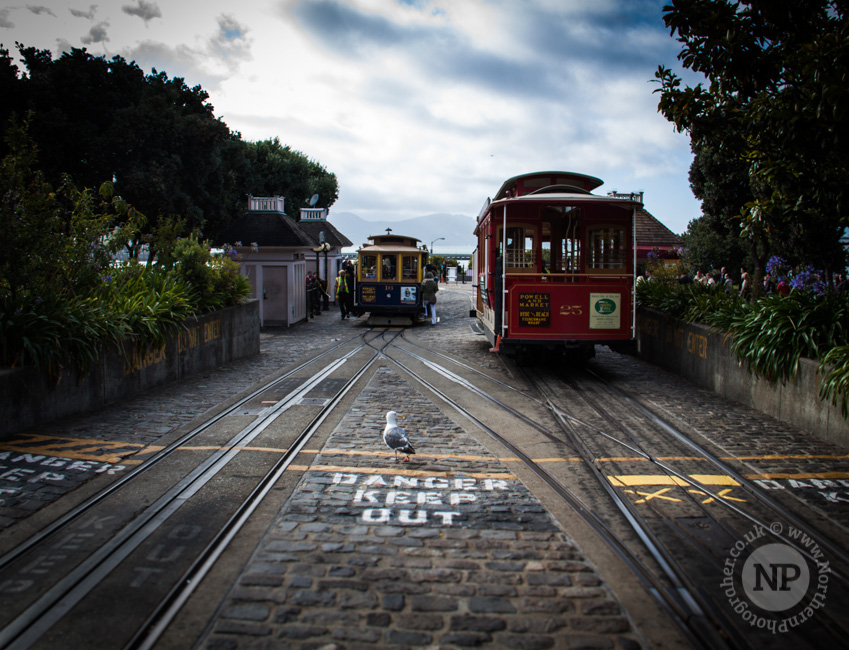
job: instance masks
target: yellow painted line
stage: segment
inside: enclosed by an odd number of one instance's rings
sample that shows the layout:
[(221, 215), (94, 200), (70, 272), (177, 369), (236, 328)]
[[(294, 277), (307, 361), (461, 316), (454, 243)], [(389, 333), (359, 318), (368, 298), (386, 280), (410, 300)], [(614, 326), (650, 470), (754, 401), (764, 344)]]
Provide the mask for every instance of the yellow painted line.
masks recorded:
[[(653, 459), (641, 456), (639, 457), (602, 457), (594, 459), (595, 462), (651, 462)], [(668, 461), (701, 461), (706, 460), (702, 457), (676, 456), (669, 457), (656, 457), (657, 460)]]
[[(144, 455), (158, 452), (164, 446), (83, 438), (67, 438), (39, 434), (23, 433), (13, 439), (0, 442), (0, 451), (59, 457), (85, 461), (92, 461), (113, 464), (138, 465), (144, 462)], [(849, 479), (849, 472), (832, 471), (828, 472), (770, 472), (743, 474), (748, 480), (793, 479)], [(663, 475), (614, 475), (609, 478), (614, 485), (624, 486), (653, 485), (687, 485), (683, 480)], [(849, 454), (833, 455), (774, 455), (723, 457), (723, 460), (769, 461), (774, 460), (849, 460)], [(393, 457), (392, 452), (333, 449), (323, 450), (302, 450), (301, 453), (346, 456)], [(420, 454), (416, 457), (440, 460), (453, 459), (476, 461), (493, 460), (491, 456), (451, 454)], [(690, 475), (693, 479), (707, 485), (738, 485), (732, 478), (720, 475)], [(601, 463), (651, 462), (649, 458), (642, 457), (602, 457), (594, 460)], [(580, 463), (582, 459), (575, 457), (553, 457), (534, 459), (539, 464), (568, 463)], [(284, 453), (286, 449), (263, 447), (234, 447), (241, 451)], [(657, 457), (665, 461), (705, 461), (702, 457), (682, 456)], [(217, 451), (224, 448), (217, 446), (189, 446), (180, 447), (187, 451)], [(521, 462), (517, 457), (500, 457), (495, 459), (503, 464)]]
[[(690, 486), (691, 484), (677, 476), (661, 475), (610, 475), (607, 479), (616, 487), (655, 486), (674, 485), (681, 486)], [(725, 475), (700, 475), (694, 474), (689, 476), (692, 480), (704, 485), (714, 485), (739, 486), (738, 482), (729, 476)]]
[[(117, 441), (107, 441), (96, 439), (64, 438), (38, 434), (21, 434), (14, 439), (3, 441), (0, 445), (0, 451), (8, 451), (28, 454), (60, 457), (76, 460), (93, 461), (114, 464), (126, 464), (125, 457), (136, 454), (157, 451), (163, 447), (153, 445), (149, 446), (136, 443), (128, 443)], [(113, 453), (106, 451), (111, 449)]]

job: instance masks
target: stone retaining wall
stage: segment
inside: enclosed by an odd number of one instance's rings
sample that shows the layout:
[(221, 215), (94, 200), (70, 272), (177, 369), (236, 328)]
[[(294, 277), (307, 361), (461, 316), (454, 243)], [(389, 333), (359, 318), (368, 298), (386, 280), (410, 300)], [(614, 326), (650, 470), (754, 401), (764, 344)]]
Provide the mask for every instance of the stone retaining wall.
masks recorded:
[(638, 309), (637, 318), (638, 354), (642, 359), (682, 376), (725, 397), (756, 409), (775, 418), (792, 424), (823, 439), (849, 448), (849, 423), (843, 417), (839, 408), (819, 399), (818, 362), (802, 358), (796, 380), (783, 385), (779, 382), (772, 384), (749, 373), (745, 367), (740, 367), (723, 334), (712, 332), (709, 327), (670, 318), (659, 312), (648, 309)]
[(95, 409), (153, 388), (199, 373), (235, 360), (258, 354), (260, 333), (258, 301), (251, 301), (246, 304), (217, 311), (184, 322), (185, 329), (169, 339), (164, 347), (145, 351), (129, 345), (124, 350), (114, 349), (105, 353), (88, 375), (81, 379), (75, 370), (65, 371), (57, 385), (31, 368), (0, 370), (0, 436), (25, 430), (65, 416)]

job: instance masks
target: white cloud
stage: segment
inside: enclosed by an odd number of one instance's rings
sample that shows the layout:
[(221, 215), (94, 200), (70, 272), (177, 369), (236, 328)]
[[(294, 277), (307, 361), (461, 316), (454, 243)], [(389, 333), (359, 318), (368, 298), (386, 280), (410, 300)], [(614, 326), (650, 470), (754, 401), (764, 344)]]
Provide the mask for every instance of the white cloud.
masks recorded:
[(97, 5), (90, 5), (89, 10), (85, 11), (71, 8), (69, 10), (72, 15), (76, 17), (89, 19), (93, 21), (95, 17), (97, 9)]
[(139, 17), (147, 24), (151, 20), (155, 18), (161, 18), (162, 14), (157, 3), (144, 0), (136, 0), (136, 5), (122, 5), (122, 11), (126, 14)]
[(107, 42), (110, 40), (107, 32), (109, 25), (109, 21), (102, 21), (91, 27), (87, 35), (82, 37), (80, 39), (83, 44), (89, 44)]
[(44, 6), (38, 6), (28, 5), (27, 9), (34, 14), (38, 15), (45, 14), (56, 17), (52, 10), (48, 7)]
[(7, 33), (25, 44), (48, 48), (60, 40), (67, 46), (105, 42), (148, 72), (151, 67), (205, 88), (219, 117), (249, 140), (277, 138), (337, 173), (342, 191), (333, 210), (354, 212), (365, 218), (405, 218), (433, 212), (476, 214), (483, 201), (509, 176), (540, 169), (569, 169), (605, 178), (605, 189), (647, 190), (647, 208), (680, 233), (699, 210), (688, 190), (689, 142), (657, 113), (652, 77), (659, 63), (675, 69), (678, 46), (662, 23), (663, 0), (527, 0), (518, 12), (514, 0), (397, 0), (245, 0), (235, 5), (228, 0), (185, 3), (174, 0), (125, 0), (125, 5), (92, 5), (86, 13), (64, 0), (73, 15), (91, 20), (91, 32), (82, 35), (70, 17), (65, 23), (46, 15), (0, 13), (0, 20), (19, 25)]

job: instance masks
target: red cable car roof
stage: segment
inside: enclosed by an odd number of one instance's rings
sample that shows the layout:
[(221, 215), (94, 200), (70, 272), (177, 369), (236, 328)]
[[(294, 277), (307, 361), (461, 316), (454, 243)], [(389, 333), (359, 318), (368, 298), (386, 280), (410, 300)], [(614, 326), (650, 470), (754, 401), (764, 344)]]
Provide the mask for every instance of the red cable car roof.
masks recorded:
[(542, 171), (519, 175), (506, 180), (492, 200), (496, 201), (511, 196), (522, 196), (549, 186), (571, 186), (580, 190), (591, 191), (602, 185), (603, 181), (595, 177), (579, 173), (564, 171)]

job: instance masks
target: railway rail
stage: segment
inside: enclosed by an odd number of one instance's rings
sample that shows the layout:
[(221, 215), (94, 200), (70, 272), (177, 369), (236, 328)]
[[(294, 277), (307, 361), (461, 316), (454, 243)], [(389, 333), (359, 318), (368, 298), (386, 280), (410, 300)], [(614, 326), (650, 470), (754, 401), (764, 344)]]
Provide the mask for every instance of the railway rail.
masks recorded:
[[(535, 370), (521, 369), (530, 389), (525, 391), (505, 386), (535, 405), (543, 404), (554, 417), (561, 436), (472, 384), (418, 353), (403, 351), (420, 363), (488, 401), (492, 405), (536, 429), (552, 442), (568, 442), (571, 452), (579, 454), (586, 467), (641, 542), (639, 549), (624, 543), (622, 523), (596, 514), (598, 498), (577, 496), (583, 491), (569, 488), (502, 435), (494, 431), (457, 402), (403, 363), (399, 365), (517, 456), (584, 517), (641, 580), (695, 646), (709, 648), (775, 646), (774, 637), (737, 623), (719, 588), (711, 598), (699, 583), (703, 575), (689, 576), (675, 547), (693, 549), (702, 557), (708, 557), (719, 586), (727, 554), (750, 527), (794, 549), (816, 564), (818, 558), (784, 532), (791, 526), (818, 549), (825, 549), (831, 561), (827, 571), (844, 596), (849, 557), (836, 543), (814, 529), (787, 508), (767, 496), (717, 456), (684, 435), (672, 425), (594, 373), (586, 371), (581, 379), (550, 375), (547, 381), (559, 383), (560, 400), (555, 398), (549, 385)], [(665, 513), (656, 500), (643, 500), (665, 530), (673, 529), (677, 536), (661, 539), (658, 529), (637, 507), (611, 479), (616, 473), (633, 473), (633, 463), (651, 462), (671, 483), (693, 488), (685, 493), (693, 513)], [(755, 502), (748, 510), (738, 505), (738, 499), (690, 477), (703, 475), (704, 469), (679, 469), (657, 456), (679, 458), (702, 465), (705, 461), (746, 491)], [(837, 646), (848, 631), (836, 612), (842, 608), (835, 605), (816, 632), (824, 646)], [(590, 408), (593, 414), (575, 417), (561, 397), (567, 391)], [(706, 533), (680, 524), (679, 520), (709, 522), (712, 530), (724, 535), (719, 547)], [(654, 426), (655, 440), (641, 439), (624, 424), (630, 419)], [(616, 414), (588, 394), (587, 380), (606, 390), (606, 403), (622, 404)], [(442, 354), (436, 353), (441, 359), (452, 362), (493, 383), (506, 385)], [(810, 640), (810, 631), (801, 639), (784, 638), (789, 648)], [(720, 518), (702, 503), (711, 502), (725, 510)], [(779, 624), (781, 618), (768, 614), (763, 618), (766, 626)], [(587, 425), (587, 420), (604, 421), (606, 427)], [(631, 456), (617, 463), (623, 451)], [(739, 566), (735, 575), (740, 591)], [(658, 441), (657, 433), (670, 439)]]
[[(109, 601), (120, 602), (120, 582), (129, 576), (118, 568), (132, 562), (129, 572), (157, 573), (153, 591), (160, 593), (156, 600), (148, 604), (150, 611), (134, 607), (132, 612), (122, 609), (123, 625), (115, 627), (133, 635), (122, 642), (126, 648), (150, 648), (231, 540), (336, 405), (381, 355), (368, 340), (367, 332), (336, 345), (253, 392), (222, 413), (193, 430), (120, 479), (0, 557), (0, 581), (19, 585), (5, 590), (2, 606), (5, 624), (0, 631), (0, 648), (27, 648), (39, 641), (39, 647), (67, 647), (68, 639), (80, 634), (79, 626), (70, 629), (67, 622), (79, 608), (90, 609)], [(237, 464), (233, 461), (263, 440), (262, 435), (295, 405), (364, 351), (367, 356), (330, 398), (318, 400), (314, 414), (295, 435), (289, 435), (276, 460), (260, 474), (245, 481), (236, 507), (224, 508), (210, 494), (197, 506), (195, 497)], [(285, 386), (284, 395), (263, 408), (261, 414), (223, 441), (214, 429), (234, 412)], [(193, 467), (164, 470), (165, 462), (212, 432), (211, 453)], [(180, 547), (183, 557), (165, 572), (145, 567), (144, 552), (172, 553), (174, 541), (192, 537), (192, 548), (201, 550), (191, 559), (187, 546)], [(144, 501), (154, 501), (135, 512), (119, 514), (120, 506), (115, 505), (128, 490), (148, 491), (150, 483), (164, 483), (156, 497), (146, 493)], [(44, 566), (42, 580), (37, 584), (21, 575), (34, 572), (33, 566)], [(353, 346), (321, 368), (309, 369), (347, 346)], [(91, 617), (91, 621), (102, 621), (102, 615)], [(156, 470), (165, 476), (150, 478)], [(214, 524), (201, 526), (198, 520)], [(391, 344), (391, 337), (381, 347)]]
[[(803, 647), (812, 642), (837, 648), (848, 631), (840, 615), (846, 604), (849, 557), (839, 542), (811, 526), (800, 510), (770, 498), (716, 450), (681, 433), (674, 424), (594, 371), (564, 372), (546, 367), (520, 368), (510, 363), (507, 373), (485, 368), (433, 344), (433, 329), (423, 337), (413, 330), (363, 328), (251, 391), (222, 412), (189, 431), (136, 467), (0, 555), (0, 649), (87, 647), (159, 648), (161, 640), (243, 530), (271, 500), (277, 510), (295, 459), (336, 423), (354, 395), (378, 366), (389, 366), (486, 444), (555, 511), (568, 507), (604, 543), (693, 648)], [(816, 612), (816, 624), (789, 629), (780, 637), (750, 625), (737, 613), (722, 587), (729, 554), (747, 535), (788, 546), (810, 561), (827, 558), (829, 606)], [(143, 599), (121, 602), (127, 584), (144, 584)], [(729, 585), (742, 592), (742, 565), (732, 566)], [(785, 612), (758, 613), (767, 625), (780, 623)], [(108, 644), (101, 641), (104, 628), (112, 632)]]

